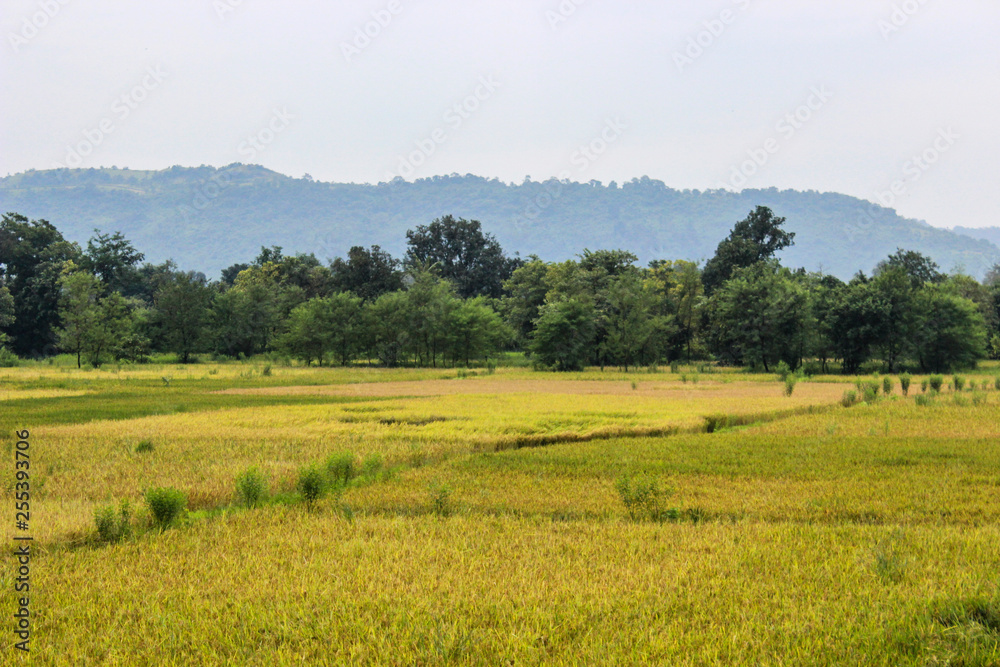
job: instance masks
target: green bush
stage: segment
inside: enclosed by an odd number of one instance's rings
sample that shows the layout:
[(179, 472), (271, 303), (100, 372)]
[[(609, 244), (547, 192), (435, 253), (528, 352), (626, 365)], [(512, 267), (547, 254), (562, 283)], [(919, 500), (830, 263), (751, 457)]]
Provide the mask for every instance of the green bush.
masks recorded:
[(383, 470), (384, 464), (382, 456), (376, 452), (366, 457), (362, 466), (362, 475), (369, 478), (375, 478)]
[(137, 453), (146, 453), (154, 451), (154, 446), (151, 440), (147, 439), (142, 441), (137, 444), (134, 451)]
[(847, 390), (844, 394), (841, 400), (842, 407), (848, 408), (854, 406), (858, 401), (858, 396), (857, 392), (852, 390)]
[(921, 407), (925, 407), (929, 406), (933, 404), (933, 399), (932, 395), (921, 394), (915, 397), (916, 405)]
[(345, 451), (331, 455), (326, 462), (326, 468), (327, 476), (331, 484), (335, 486), (345, 486), (354, 478), (358, 475), (355, 456), (352, 452)]
[(922, 393), (926, 393), (928, 389), (929, 383), (927, 379), (925, 379), (921, 381), (921, 389)]
[(974, 391), (972, 395), (972, 405), (978, 406), (982, 405), (986, 403), (987, 398), (986, 394), (980, 391)]
[(953, 384), (955, 392), (959, 392), (964, 389), (966, 381), (963, 376), (955, 375), (953, 378)]
[(266, 500), (268, 491), (266, 478), (257, 468), (250, 468), (236, 478), (236, 486), (238, 502), (245, 507), (252, 508), (256, 507)]
[(889, 377), (884, 377), (882, 384), (883, 395), (888, 396), (892, 393), (894, 386), (893, 380)]
[(297, 484), (297, 488), (306, 502), (310, 504), (314, 503), (325, 495), (327, 491), (327, 486), (325, 477), (322, 471), (316, 466), (312, 465), (304, 468), (300, 471)]
[(777, 367), (776, 371), (778, 375), (781, 382), (785, 382), (791, 373), (791, 370), (788, 364), (784, 361), (780, 361)]
[(663, 494), (655, 479), (634, 480), (626, 476), (622, 476), (616, 484), (616, 488), (627, 511), (631, 520), (635, 521), (645, 517), (655, 519), (660, 516), (660, 502)]
[(877, 382), (873, 384), (866, 384), (864, 387), (862, 397), (862, 401), (870, 404), (875, 403), (878, 399), (878, 387)]
[(795, 376), (789, 376), (785, 378), (784, 395), (789, 397), (792, 396), (797, 380)]
[(186, 496), (180, 491), (172, 487), (151, 489), (145, 492), (145, 502), (151, 513), (155, 524), (164, 529), (172, 524), (181, 513), (187, 502)]
[(912, 379), (909, 374), (904, 373), (899, 376), (900, 384), (902, 393), (904, 397), (909, 395), (908, 394)]
[(940, 392), (943, 386), (944, 382), (943, 376), (939, 375), (933, 375), (929, 377), (929, 382), (931, 390), (935, 392)]
[(451, 497), (452, 491), (451, 487), (446, 484), (434, 484), (431, 488), (431, 512), (440, 518), (446, 518), (452, 514), (452, 510)]
[(672, 374), (676, 374), (679, 372), (680, 366), (679, 362), (675, 361), (673, 361), (669, 363), (671, 371)]
[(0, 368), (9, 368), (18, 366), (20, 363), (20, 359), (12, 352), (4, 346), (0, 345)]
[(113, 506), (108, 506), (95, 510), (94, 518), (99, 539), (103, 542), (113, 543), (121, 540), (131, 534), (131, 506), (127, 500), (123, 500), (117, 509)]

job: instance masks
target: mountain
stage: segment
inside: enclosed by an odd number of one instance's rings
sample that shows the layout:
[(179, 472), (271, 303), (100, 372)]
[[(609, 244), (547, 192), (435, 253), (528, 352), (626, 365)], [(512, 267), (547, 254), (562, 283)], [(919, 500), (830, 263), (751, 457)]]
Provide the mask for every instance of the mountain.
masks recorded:
[(985, 240), (995, 245), (1000, 246), (1000, 227), (970, 228), (958, 226), (951, 231), (976, 239)]
[(868, 271), (899, 247), (929, 254), (945, 270), (960, 269), (979, 278), (1000, 259), (998, 245), (901, 217), (894, 211), (842, 194), (769, 190), (722, 191), (675, 190), (645, 176), (620, 185), (552, 181), (511, 184), (475, 176), (441, 176), (409, 182), (400, 179), (375, 185), (327, 183), (288, 177), (255, 165), (234, 164), (220, 169), (174, 167), (159, 171), (116, 169), (62, 169), (19, 173), (0, 179), (0, 209), (51, 221), (70, 239), (84, 244), (96, 228), (106, 232), (120, 231), (153, 262), (173, 258), (181, 268), (218, 276), (223, 267), (255, 258), (261, 246), (279, 245), (287, 253), (312, 252), (322, 260), (344, 255), (350, 246), (378, 244), (400, 257), (405, 249), (405, 231), (447, 214), (481, 221), (509, 252), (536, 254), (547, 260), (568, 260), (585, 249), (620, 248), (635, 252), (643, 263), (656, 259), (708, 259), (733, 225), (757, 205), (766, 205), (787, 219), (786, 228), (796, 233), (795, 245), (782, 253), (782, 263), (848, 278), (859, 270)]

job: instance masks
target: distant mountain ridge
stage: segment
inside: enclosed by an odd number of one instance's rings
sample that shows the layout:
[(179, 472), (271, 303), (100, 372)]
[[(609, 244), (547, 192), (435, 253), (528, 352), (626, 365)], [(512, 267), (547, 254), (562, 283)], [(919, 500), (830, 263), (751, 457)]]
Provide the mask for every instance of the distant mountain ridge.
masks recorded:
[(350, 246), (378, 244), (398, 257), (405, 251), (405, 231), (447, 214), (481, 221), (485, 230), (495, 235), (507, 251), (554, 260), (570, 259), (585, 249), (620, 248), (634, 251), (644, 264), (653, 259), (707, 259), (736, 222), (758, 205), (766, 205), (788, 220), (785, 228), (796, 233), (795, 245), (780, 254), (784, 264), (848, 278), (860, 270), (867, 272), (899, 247), (929, 254), (946, 272), (958, 268), (978, 278), (1000, 260), (1000, 248), (995, 243), (900, 217), (895, 211), (842, 194), (769, 189), (735, 193), (722, 190), (675, 190), (645, 176), (620, 185), (551, 181), (510, 184), (475, 176), (441, 176), (409, 182), (399, 179), (378, 185), (326, 183), (288, 177), (256, 165), (233, 164), (226, 167), (173, 167), (158, 171), (118, 169), (62, 169), (19, 173), (0, 179), (0, 210), (50, 220), (68, 239), (84, 243), (96, 228), (106, 232), (121, 231), (154, 263), (173, 258), (182, 269), (197, 270), (216, 278), (223, 267), (255, 258), (261, 246), (281, 245), (286, 253), (313, 252), (322, 260), (345, 255)]

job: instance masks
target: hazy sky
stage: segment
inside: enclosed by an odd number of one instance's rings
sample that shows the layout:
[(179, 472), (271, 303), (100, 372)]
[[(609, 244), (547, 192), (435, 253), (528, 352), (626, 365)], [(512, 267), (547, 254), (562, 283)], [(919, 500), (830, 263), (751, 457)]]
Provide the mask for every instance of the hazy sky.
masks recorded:
[(656, 2), (652, 0), (143, 0), (3, 0), (2, 73), (5, 93), (0, 104), (0, 174), (58, 166), (158, 168), (253, 162), (295, 177), (308, 173), (318, 180), (362, 182), (468, 172), (509, 181), (556, 176), (606, 182), (648, 175), (676, 188), (789, 188), (840, 192), (877, 201), (938, 226), (1000, 226), (997, 158), (1000, 154), (1000, 4), (995, 0), (737, 0)]

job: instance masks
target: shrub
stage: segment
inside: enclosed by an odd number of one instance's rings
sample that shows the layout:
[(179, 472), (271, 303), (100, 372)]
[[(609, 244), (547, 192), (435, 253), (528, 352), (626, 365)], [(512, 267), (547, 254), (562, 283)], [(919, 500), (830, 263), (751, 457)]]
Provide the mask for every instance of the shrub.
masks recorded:
[(345, 451), (334, 454), (327, 459), (326, 466), (326, 471), (330, 483), (336, 486), (346, 486), (352, 479), (358, 475), (358, 471), (356, 467), (355, 457), (352, 452)]
[(943, 376), (939, 375), (933, 375), (929, 377), (929, 382), (931, 390), (935, 392), (940, 392), (943, 386), (944, 380)]
[(271, 376), (272, 372), (272, 367), (270, 363), (268, 363), (263, 366), (261, 373), (262, 376)]
[(673, 374), (677, 374), (679, 372), (680, 366), (678, 362), (673, 360), (670, 364), (671, 373)]
[(922, 393), (926, 393), (928, 389), (929, 383), (927, 379), (925, 379), (921, 381), (921, 389)]
[(933, 399), (931, 395), (922, 394), (915, 397), (916, 405), (921, 407), (925, 407), (929, 406), (933, 404)]
[(137, 444), (134, 451), (137, 453), (145, 453), (154, 451), (154, 446), (151, 440), (147, 439), (142, 441)]
[(909, 374), (904, 373), (899, 376), (901, 391), (904, 397), (909, 395), (908, 394), (912, 379)]
[(686, 384), (688, 380), (688, 378), (687, 374), (681, 374), (681, 380), (683, 381), (681, 382)]
[(377, 453), (373, 453), (366, 457), (362, 466), (362, 473), (365, 477), (374, 478), (381, 472), (384, 466), (384, 462), (381, 455)]
[(131, 532), (130, 518), (131, 514), (131, 506), (127, 500), (123, 500), (117, 510), (114, 506), (107, 506), (96, 510), (94, 517), (99, 539), (103, 542), (115, 543), (128, 536)]
[(889, 377), (884, 377), (882, 383), (883, 395), (888, 396), (892, 393), (894, 386), (893, 380)]
[(852, 390), (850, 390), (845, 392), (841, 400), (842, 407), (848, 408), (854, 406), (858, 401), (858, 393)]
[(21, 360), (12, 352), (0, 344), (0, 367), (5, 368), (9, 368), (18, 366)]
[(451, 497), (452, 491), (451, 487), (446, 484), (436, 484), (431, 487), (431, 512), (440, 518), (446, 518), (452, 514)]
[(960, 407), (967, 407), (969, 403), (967, 398), (956, 392), (953, 396), (953, 400), (956, 405)]
[(953, 385), (956, 392), (962, 391), (964, 388), (966, 380), (963, 376), (955, 375), (953, 378)]
[(171, 487), (149, 489), (145, 494), (145, 502), (151, 513), (155, 523), (162, 529), (172, 524), (181, 513), (187, 502), (186, 496), (180, 491)]
[(266, 499), (267, 493), (267, 483), (263, 474), (255, 468), (250, 468), (236, 478), (236, 485), (238, 502), (244, 506), (249, 508), (253, 508), (259, 505)]
[(985, 404), (987, 399), (986, 394), (980, 391), (975, 391), (972, 395), (972, 405), (979, 406)]
[(864, 386), (862, 397), (863, 402), (871, 404), (877, 401), (878, 397), (878, 387), (877, 383), (869, 383)]
[(327, 490), (326, 481), (322, 472), (317, 466), (313, 465), (300, 470), (297, 487), (303, 498), (308, 504), (312, 504), (324, 496)]
[(634, 521), (644, 517), (656, 519), (660, 514), (660, 502), (662, 493), (655, 479), (635, 480), (622, 476), (615, 485), (630, 518)]
[(785, 382), (791, 373), (791, 369), (787, 363), (781, 360), (778, 365), (776, 371), (779, 377), (780, 381)]
[(784, 380), (785, 384), (784, 389), (784, 395), (789, 397), (792, 396), (797, 380), (794, 376), (789, 376)]

